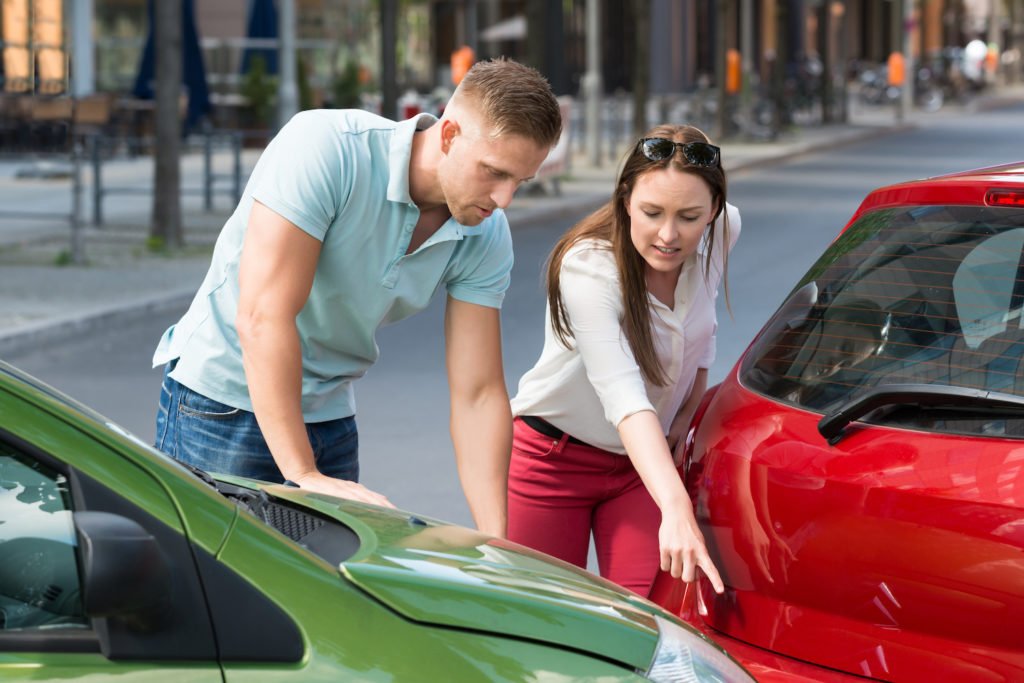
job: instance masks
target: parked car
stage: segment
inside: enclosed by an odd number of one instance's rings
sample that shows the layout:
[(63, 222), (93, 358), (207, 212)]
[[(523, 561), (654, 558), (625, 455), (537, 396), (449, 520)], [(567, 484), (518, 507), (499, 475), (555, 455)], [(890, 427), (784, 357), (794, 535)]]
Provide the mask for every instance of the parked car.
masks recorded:
[(681, 599), (664, 585), (654, 598), (715, 638), (761, 681), (814, 681), (981, 682), (1024, 680), (1024, 236), (1024, 162), (883, 187), (868, 195), (841, 234), (796, 285), (725, 380), (706, 396), (689, 438), (685, 477), (702, 529), (728, 590), (716, 596), (705, 578)]
[(0, 680), (13, 681), (75, 678), (93, 681), (463, 681), (752, 681), (748, 674), (710, 641), (651, 603), (583, 571), (517, 545), (409, 513), (350, 502), (289, 487), (195, 472), (159, 453), (109, 421), (10, 366), (0, 362)]

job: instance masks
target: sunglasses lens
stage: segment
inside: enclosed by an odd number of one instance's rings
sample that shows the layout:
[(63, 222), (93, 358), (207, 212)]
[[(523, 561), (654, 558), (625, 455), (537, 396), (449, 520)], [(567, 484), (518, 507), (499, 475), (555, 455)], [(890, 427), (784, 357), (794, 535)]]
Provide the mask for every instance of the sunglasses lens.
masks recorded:
[(643, 141), (642, 148), (644, 154), (650, 161), (661, 161), (671, 156), (674, 151), (674, 143), (670, 140), (658, 138), (651, 138)]
[(719, 155), (719, 150), (716, 146), (703, 142), (677, 143), (669, 139), (661, 138), (649, 138), (641, 141), (641, 149), (644, 155), (651, 161), (661, 161), (671, 157), (677, 146), (682, 150), (684, 158), (691, 164), (699, 166), (717, 166)]
[(718, 152), (717, 148), (710, 144), (699, 142), (695, 142), (684, 145), (684, 155), (688, 162), (695, 165), (706, 166), (711, 166), (716, 163)]

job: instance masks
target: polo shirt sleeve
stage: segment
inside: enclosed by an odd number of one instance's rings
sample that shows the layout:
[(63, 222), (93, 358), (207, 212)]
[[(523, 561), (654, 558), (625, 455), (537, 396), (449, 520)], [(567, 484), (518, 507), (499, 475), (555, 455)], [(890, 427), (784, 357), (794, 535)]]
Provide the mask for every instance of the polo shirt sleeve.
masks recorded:
[(290, 120), (271, 141), (261, 156), (253, 173), (254, 185), (251, 191), (252, 197), (321, 242), (338, 211), (344, 191), (343, 185), (347, 175), (343, 172), (344, 154), (342, 138), (332, 120), (321, 111), (300, 112)]
[(449, 270), (446, 286), (448, 294), (454, 299), (488, 307), (500, 309), (511, 279), (510, 275), (514, 261), (511, 236), (507, 220), (503, 213), (489, 220), (478, 233), (464, 236)]
[(581, 357), (588, 380), (598, 396), (608, 422), (616, 428), (628, 416), (646, 410), (655, 410), (648, 397), (643, 377), (621, 325), (622, 303), (619, 281), (612, 251), (597, 247), (583, 247), (568, 251), (563, 260), (560, 273), (560, 289), (577, 350)]
[[(726, 249), (731, 252), (737, 241), (741, 230), (741, 220), (740, 213), (737, 207), (727, 202), (725, 214), (728, 221), (729, 242)], [(717, 315), (713, 323), (713, 331), (707, 346), (698, 362), (698, 368), (709, 369), (716, 359), (717, 347)], [(723, 265), (726, 259), (722, 258), (721, 260), (715, 259), (715, 270), (714, 274), (715, 282), (714, 294), (713, 299), (717, 301), (719, 288), (718, 284), (724, 271)], [(716, 221), (714, 229), (719, 233), (719, 245), (723, 231), (723, 222), (721, 217)], [(716, 310), (713, 305), (712, 310)]]

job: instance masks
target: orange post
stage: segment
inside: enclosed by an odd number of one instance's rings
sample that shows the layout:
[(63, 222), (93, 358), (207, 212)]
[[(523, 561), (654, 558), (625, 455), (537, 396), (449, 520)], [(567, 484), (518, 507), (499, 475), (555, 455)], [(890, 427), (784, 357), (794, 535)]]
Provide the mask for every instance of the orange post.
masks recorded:
[(738, 93), (741, 87), (741, 62), (739, 50), (734, 49), (728, 49), (726, 55), (726, 74), (725, 85), (727, 94), (734, 94)]
[(464, 45), (452, 53), (451, 58), (451, 68), (453, 84), (457, 86), (459, 84), (473, 64), (475, 59), (475, 54), (472, 48)]
[(905, 67), (904, 58), (902, 53), (893, 51), (889, 56), (887, 61), (888, 75), (888, 86), (900, 87), (904, 84), (905, 78)]
[(999, 61), (999, 46), (995, 43), (989, 43), (987, 47), (987, 51), (983, 62), (985, 70), (990, 74), (995, 74), (997, 70)]

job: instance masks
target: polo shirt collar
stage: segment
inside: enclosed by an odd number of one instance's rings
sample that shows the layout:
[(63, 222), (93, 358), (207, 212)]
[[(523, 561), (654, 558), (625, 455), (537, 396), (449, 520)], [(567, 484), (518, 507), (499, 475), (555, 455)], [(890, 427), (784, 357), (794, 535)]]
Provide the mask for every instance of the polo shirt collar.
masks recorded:
[(395, 202), (413, 204), (409, 191), (409, 172), (412, 143), (415, 132), (426, 129), (437, 122), (437, 118), (429, 114), (423, 113), (409, 119), (397, 123), (390, 141), (389, 156), (389, 178), (387, 190), (387, 200)]

